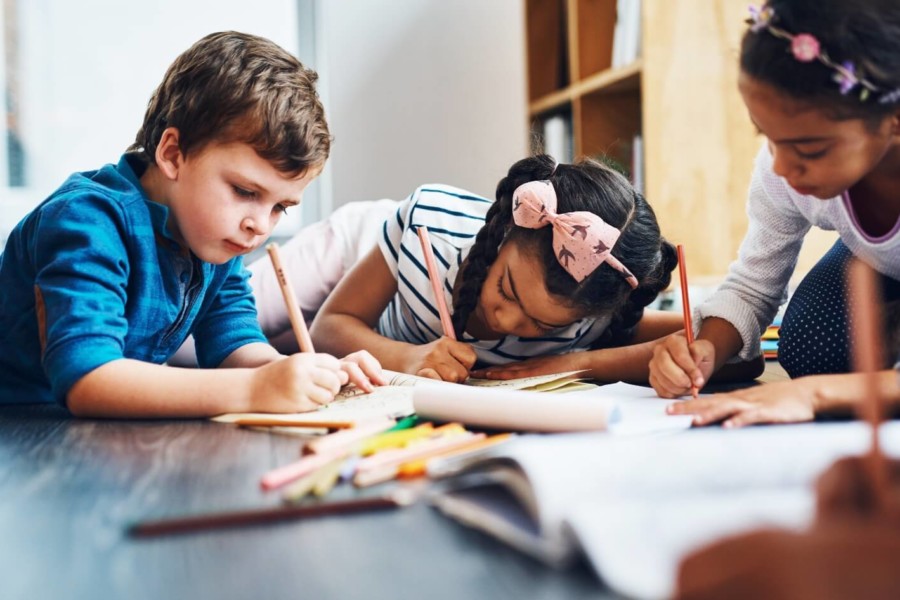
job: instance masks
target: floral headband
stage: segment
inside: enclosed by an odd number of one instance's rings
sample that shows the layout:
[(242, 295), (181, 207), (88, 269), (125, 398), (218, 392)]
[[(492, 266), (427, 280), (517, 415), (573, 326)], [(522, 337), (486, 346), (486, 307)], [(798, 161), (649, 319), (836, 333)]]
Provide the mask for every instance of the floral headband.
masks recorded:
[(859, 101), (866, 102), (873, 93), (882, 93), (877, 102), (884, 104), (893, 103), (900, 99), (900, 88), (885, 90), (862, 75), (851, 60), (838, 63), (832, 60), (821, 46), (816, 37), (808, 33), (799, 33), (793, 34), (773, 24), (777, 17), (773, 8), (767, 5), (761, 7), (749, 6), (750, 16), (746, 21), (753, 33), (767, 31), (773, 36), (790, 42), (790, 51), (797, 61), (806, 63), (817, 61), (836, 72), (832, 78), (838, 85), (842, 95), (846, 95), (855, 88), (859, 88)]
[(636, 277), (610, 252), (620, 235), (620, 230), (606, 223), (596, 214), (586, 211), (577, 211), (557, 214), (557, 195), (551, 181), (544, 180), (528, 182), (519, 186), (513, 193), (513, 216), (515, 225), (536, 230), (551, 225), (553, 229), (552, 241), (555, 253), (560, 264), (576, 281), (581, 282), (604, 262), (619, 272), (632, 288), (639, 286)]

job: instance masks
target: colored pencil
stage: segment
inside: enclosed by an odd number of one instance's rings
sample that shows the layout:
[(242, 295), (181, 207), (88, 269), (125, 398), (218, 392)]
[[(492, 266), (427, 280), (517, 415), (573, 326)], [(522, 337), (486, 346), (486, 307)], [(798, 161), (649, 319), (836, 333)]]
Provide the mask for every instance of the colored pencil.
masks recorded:
[[(686, 270), (686, 263), (683, 245), (679, 244), (677, 247), (677, 255), (679, 268), (684, 326), (686, 338), (688, 345), (694, 344), (694, 339), (688, 287), (688, 282)], [(692, 396), (696, 399), (698, 396), (698, 390), (697, 386), (692, 384), (691, 387)]]
[(178, 534), (213, 529), (269, 523), (295, 519), (309, 518), (329, 515), (398, 508), (412, 504), (415, 498), (408, 490), (396, 490), (389, 494), (372, 497), (312, 504), (278, 506), (274, 507), (204, 514), (140, 522), (130, 527), (128, 531), (131, 536), (144, 538), (169, 534)]
[(877, 373), (884, 368), (883, 345), (880, 330), (883, 324), (879, 301), (882, 297), (879, 281), (873, 269), (862, 261), (854, 259), (848, 270), (848, 284), (851, 291), (852, 349), (854, 368), (857, 372), (865, 374), (866, 382), (864, 389), (865, 397), (860, 406), (860, 416), (869, 421), (871, 428), (871, 444), (865, 459), (872, 495), (877, 510), (884, 508), (888, 484), (887, 465), (879, 441), (879, 429), (883, 416), (881, 392)]
[(435, 258), (429, 236), (427, 227), (423, 226), (418, 226), (417, 231), (422, 248), (429, 277), (432, 287), (441, 322), (444, 335), (454, 340), (457, 339), (455, 333), (449, 311), (445, 300)]
[(266, 247), (284, 298), (289, 318), (301, 352), (315, 352), (312, 341), (301, 312), (292, 286), (283, 269), (277, 244), (271, 243)]

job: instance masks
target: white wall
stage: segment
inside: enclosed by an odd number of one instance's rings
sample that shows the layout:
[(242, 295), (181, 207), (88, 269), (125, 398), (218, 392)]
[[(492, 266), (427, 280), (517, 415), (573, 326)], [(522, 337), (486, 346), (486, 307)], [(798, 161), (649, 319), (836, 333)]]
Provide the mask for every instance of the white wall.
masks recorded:
[(20, 0), (23, 129), (26, 147), (28, 188), (0, 190), (0, 234), (11, 226), (10, 221), (58, 186), (72, 172), (96, 168), (117, 159), (131, 142), (141, 123), (148, 99), (174, 58), (203, 36), (219, 30), (234, 29), (268, 37), (296, 55), (298, 50), (298, 0), (155, 0), (141, 3), (118, 0)]
[(527, 155), (526, 98), (523, 1), (513, 0), (320, 0), (318, 57), (325, 79), (326, 106), (335, 140), (330, 167), (334, 207), (349, 201), (385, 197), (402, 199), (419, 184), (433, 182), (453, 184), (492, 198), (496, 184), (514, 161)]
[[(320, 90), (336, 140), (330, 163), (318, 187), (307, 194), (303, 217), (307, 222), (350, 200), (384, 197), (402, 198), (423, 182), (451, 183), (492, 197), (495, 185), (511, 163), (525, 155), (527, 149), (522, 0), (194, 0), (158, 0), (140, 3), (118, 0), (20, 0), (23, 73), (23, 113), (29, 184), (28, 189), (0, 188), (0, 238), (31, 207), (75, 171), (91, 169), (116, 160), (134, 138), (150, 95), (173, 59), (205, 33), (233, 28), (269, 37), (320, 71)], [(301, 222), (296, 210), (294, 218), (278, 231), (288, 234)]]

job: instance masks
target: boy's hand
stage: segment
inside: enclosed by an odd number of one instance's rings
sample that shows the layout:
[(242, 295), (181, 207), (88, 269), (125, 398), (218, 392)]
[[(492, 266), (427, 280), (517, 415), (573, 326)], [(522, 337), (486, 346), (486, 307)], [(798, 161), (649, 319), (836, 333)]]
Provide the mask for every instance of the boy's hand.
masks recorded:
[(344, 357), (341, 361), (341, 368), (348, 378), (349, 382), (354, 384), (367, 393), (371, 392), (375, 389), (372, 384), (379, 385), (387, 385), (388, 382), (383, 374), (381, 364), (368, 351), (362, 350), (350, 354)]
[(423, 377), (458, 383), (466, 380), (469, 375), (469, 371), (476, 361), (477, 357), (475, 351), (467, 344), (446, 337), (442, 337), (434, 341), (424, 345), (415, 346), (411, 345), (406, 355), (403, 371)]
[(573, 352), (567, 354), (539, 357), (520, 362), (486, 368), (470, 372), (472, 377), (500, 380), (505, 380), (587, 369), (590, 364), (581, 364), (585, 361), (587, 352)]
[(809, 421), (815, 417), (816, 407), (816, 391), (812, 385), (807, 385), (803, 379), (774, 383), (677, 403), (667, 406), (668, 414), (695, 414), (693, 425), (706, 425), (721, 421), (723, 427), (733, 428), (762, 423), (789, 423)]
[(251, 390), (251, 411), (281, 413), (303, 412), (313, 410), (332, 401), (340, 389), (348, 380), (348, 374), (342, 370), (342, 363), (336, 358), (327, 354), (297, 353), (259, 367), (255, 370)]
[(649, 366), (650, 370), (649, 382), (661, 398), (676, 398), (689, 393), (692, 385), (702, 389), (712, 373), (715, 363), (715, 346), (707, 340), (699, 339), (689, 346), (683, 333), (677, 333), (668, 336), (655, 346)]

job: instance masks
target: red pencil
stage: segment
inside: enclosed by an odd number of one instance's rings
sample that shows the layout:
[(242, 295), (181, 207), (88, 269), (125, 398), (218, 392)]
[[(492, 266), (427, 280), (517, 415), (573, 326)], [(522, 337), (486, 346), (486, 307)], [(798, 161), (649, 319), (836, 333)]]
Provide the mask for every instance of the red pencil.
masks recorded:
[(408, 490), (398, 489), (386, 495), (312, 504), (278, 506), (237, 511), (186, 516), (139, 523), (129, 528), (129, 534), (133, 537), (150, 537), (169, 534), (185, 533), (204, 530), (259, 524), (295, 519), (356, 512), (388, 509), (406, 506), (414, 502), (415, 496)]
[(438, 274), (437, 266), (426, 226), (418, 226), (417, 231), (422, 248), (429, 277), (435, 297), (444, 335), (454, 340), (457, 340), (450, 315), (442, 289), (440, 278)]
[[(677, 254), (679, 269), (684, 325), (686, 339), (689, 345), (693, 344), (694, 340), (691, 311), (690, 306), (686, 268), (686, 264), (683, 245), (679, 244), (677, 247)], [(698, 397), (698, 387), (692, 384), (691, 391), (694, 398)]]

